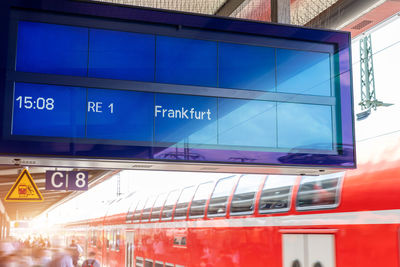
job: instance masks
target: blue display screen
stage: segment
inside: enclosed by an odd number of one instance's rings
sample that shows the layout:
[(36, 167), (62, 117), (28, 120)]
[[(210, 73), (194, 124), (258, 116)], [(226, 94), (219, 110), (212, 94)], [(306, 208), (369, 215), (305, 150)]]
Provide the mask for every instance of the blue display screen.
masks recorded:
[(18, 24), (17, 55), (16, 64), (16, 71), (56, 74), (83, 76), (87, 76), (88, 46), (88, 28), (34, 22), (20, 21)]
[(331, 55), (327, 52), (304, 51), (293, 49), (285, 49), (266, 46), (231, 43), (219, 41), (171, 37), (153, 34), (146, 34), (109, 30), (20, 21), (18, 25), (18, 36), (16, 70), (26, 72), (81, 76), (169, 84), (261, 91), (327, 96), (332, 94), (331, 86), (333, 74), (331, 68)]
[[(166, 146), (173, 144), (194, 148), (198, 147), (239, 149), (244, 147), (248, 149), (267, 149), (289, 150), (294, 148), (305, 149), (332, 150), (335, 136), (333, 105), (324, 105), (305, 99), (307, 103), (290, 103), (291, 99), (297, 95), (331, 96), (331, 55), (326, 52), (305, 51), (264, 46), (158, 35), (20, 21), (18, 25), (18, 35), (16, 71), (33, 72), (146, 82), (146, 84), (124, 90), (112, 88), (95, 88), (15, 83), (12, 135), (79, 138), (99, 142), (134, 142), (139, 145)], [(198, 86), (198, 92), (181, 87), (185, 95), (164, 92), (175, 88), (165, 90), (163, 85)], [(279, 93), (269, 99), (259, 99), (257, 94), (247, 96), (245, 91)], [(244, 97), (230, 97), (238, 93), (223, 91), (217, 92), (222, 89), (243, 91)], [(191, 95), (208, 89), (210, 96)], [(149, 87), (153, 90), (139, 91)]]
[(150, 59), (154, 58), (155, 48), (155, 39), (154, 35), (132, 33), (116, 31), (93, 29), (89, 29), (89, 52), (88, 77), (95, 77), (127, 80), (150, 81), (154, 81), (155, 61)]
[[(346, 65), (348, 60), (348, 36), (337, 33), (230, 19), (164, 12), (111, 6), (108, 13), (101, 8), (91, 15), (83, 8), (78, 15), (74, 10), (40, 12), (41, 8), (20, 8), (10, 9), (9, 32), (6, 48), (10, 51), (6, 63), (0, 61), (0, 65), (5, 71), (2, 135), (0, 153), (13, 154), (34, 155), (65, 157), (140, 160), (165, 160), (220, 163), (244, 163), (255, 164), (319, 166), (319, 155), (329, 155), (327, 166), (343, 166), (349, 162), (344, 156), (345, 145), (352, 145), (351, 126), (351, 83)], [(71, 5), (70, 1), (62, 1), (64, 7)], [(83, 3), (73, 2), (78, 7)]]
[(15, 83), (14, 112), (12, 134), (51, 137), (61, 137), (125, 141), (147, 142), (146, 144), (180, 144), (195, 147), (200, 145), (237, 147), (288, 148), (331, 150), (333, 139), (332, 108), (328, 106), (253, 100), (221, 98), (131, 91), (32, 84)]

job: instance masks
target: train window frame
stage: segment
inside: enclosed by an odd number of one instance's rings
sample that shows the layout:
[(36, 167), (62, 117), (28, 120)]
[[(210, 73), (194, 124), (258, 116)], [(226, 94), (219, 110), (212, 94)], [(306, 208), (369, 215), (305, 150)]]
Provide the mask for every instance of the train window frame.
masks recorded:
[[(136, 257), (135, 260), (135, 267), (143, 267), (144, 259), (143, 257)], [(138, 263), (138, 260), (142, 262), (140, 263)]]
[[(163, 267), (164, 265), (164, 263), (160, 261), (155, 261), (154, 266), (155, 267)], [(160, 266), (157, 266), (158, 265)]]
[[(260, 196), (259, 194), (257, 209), (259, 214), (264, 215), (262, 214), (281, 213), (288, 212), (292, 207), (292, 200), (294, 189), (294, 187), (298, 178), (298, 176), (292, 175), (268, 175), (265, 180), (260, 191)], [(260, 208), (261, 204), (262, 196), (265, 187), (269, 181), (269, 179), (276, 179), (280, 180), (284, 177), (293, 178), (291, 185), (288, 195), (288, 205), (286, 208), (266, 209), (262, 209)]]
[[(197, 187), (193, 185), (191, 186), (185, 187), (181, 192), (179, 197), (175, 205), (174, 213), (173, 216), (173, 220), (183, 220), (187, 219), (188, 212), (190, 205), (191, 201), (193, 198), (196, 188)], [(187, 203), (187, 206), (185, 207), (186, 213), (184, 216), (180, 216), (176, 217), (176, 210), (178, 206), (178, 204), (185, 204)], [(186, 202), (179, 203), (179, 202), (185, 191), (190, 189), (192, 189), (191, 193), (189, 190), (189, 197), (187, 202)]]
[(151, 267), (155, 266), (154, 265), (154, 261), (151, 259), (147, 259), (147, 257), (144, 261), (144, 267), (147, 267), (147, 263), (151, 263)]
[(126, 217), (126, 223), (133, 223), (134, 220), (133, 220), (135, 212), (137, 207), (140, 202), (140, 196), (138, 194), (134, 194), (133, 198), (132, 199), (131, 205), (128, 207), (128, 211)]
[[(142, 213), (143, 210), (145, 205), (146, 205), (148, 198), (147, 198), (142, 201), (143, 200), (139, 200), (139, 201), (133, 215), (132, 222), (135, 223), (139, 223), (141, 221)], [(138, 215), (138, 219), (135, 219), (135, 215), (138, 213), (139, 213)]]
[[(339, 206), (341, 202), (341, 197), (345, 172), (339, 172), (341, 173), (336, 173), (324, 175), (316, 176), (302, 176), (296, 194), (295, 205), (296, 211), (306, 211), (334, 209), (338, 207), (340, 207)], [(299, 199), (299, 194), (300, 194), (303, 183), (306, 179), (322, 180), (326, 180), (337, 177), (338, 180), (335, 189), (336, 187), (335, 198), (335, 203), (333, 204), (325, 204), (310, 206), (299, 207), (298, 205)]]
[[(152, 210), (153, 207), (157, 198), (157, 195), (151, 195), (153, 196), (149, 196), (147, 200), (145, 205), (144, 206), (141, 215), (140, 221), (141, 223), (145, 222), (149, 222), (150, 221), (150, 217)], [(147, 218), (144, 219), (144, 215), (146, 211), (146, 214), (148, 209), (148, 214)]]
[[(161, 216), (161, 221), (171, 221), (174, 215), (175, 207), (181, 193), (181, 190), (177, 189), (176, 189), (169, 192), (165, 202), (164, 201), (164, 206), (162, 207)], [(163, 217), (165, 209), (166, 206), (170, 196), (176, 192), (176, 194), (174, 197), (176, 198), (173, 204), (168, 204), (168, 208), (170, 206), (172, 206), (170, 214), (172, 216), (168, 217)], [(174, 200), (173, 198), (172, 200)]]
[[(219, 181), (216, 182), (213, 190), (208, 201), (208, 203), (206, 213), (207, 218), (224, 217), (228, 214), (229, 207), (230, 203), (230, 199), (236, 187), (238, 180), (238, 176), (236, 175), (231, 175), (233, 176), (224, 177), (217, 180)], [(210, 211), (210, 207), (213, 196), (217, 188), (219, 183), (224, 180), (228, 180), (231, 179), (233, 184), (232, 183), (232, 187), (229, 193), (229, 194), (223, 197), (226, 197), (225, 208), (225, 209), (224, 213), (209, 213)]]
[(165, 263), (165, 267), (174, 267), (174, 264), (169, 263)]
[[(256, 210), (257, 198), (259, 192), (261, 187), (264, 185), (266, 177), (266, 175), (258, 174), (255, 175), (251, 174), (248, 174), (240, 176), (233, 193), (232, 198), (229, 205), (230, 205), (229, 212), (230, 216), (237, 216), (250, 215), (254, 214)], [(252, 202), (253, 209), (250, 211), (244, 211), (236, 212), (232, 212), (232, 205), (234, 202), (234, 198), (239, 187), (241, 180), (246, 177), (250, 177), (248, 176), (258, 176), (261, 178), (257, 188), (256, 187), (256, 191), (254, 191), (254, 196)]]
[[(162, 193), (158, 195), (157, 196), (154, 203), (150, 213), (149, 218), (151, 222), (159, 221), (164, 204), (168, 195), (167, 193)], [(157, 211), (158, 215), (158, 217), (157, 218), (153, 218), (154, 209), (156, 208), (157, 210), (159, 207), (159, 211)], [(159, 199), (161, 199), (162, 203), (158, 203)]]
[[(209, 182), (205, 182), (198, 185), (195, 191), (191, 201), (188, 215), (189, 219), (204, 218), (206, 213), (207, 203), (211, 196), (216, 184), (215, 183), (214, 181), (207, 181)], [(204, 206), (202, 206), (203, 210), (203, 214), (201, 215), (191, 215), (193, 204), (194, 201), (204, 201), (202, 200), (206, 201), (204, 202)], [(203, 199), (197, 200), (194, 199), (199, 191), (198, 190), (203, 186), (208, 184), (212, 186), (210, 186), (210, 191), (205, 193), (208, 195)], [(203, 194), (203, 192), (200, 193)], [(201, 206), (196, 206), (199, 207)]]

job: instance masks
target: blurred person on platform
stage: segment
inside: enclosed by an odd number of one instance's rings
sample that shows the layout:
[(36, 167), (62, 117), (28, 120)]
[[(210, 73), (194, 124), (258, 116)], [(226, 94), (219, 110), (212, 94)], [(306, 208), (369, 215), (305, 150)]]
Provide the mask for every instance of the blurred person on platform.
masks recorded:
[(89, 254), (88, 260), (87, 258), (84, 262), (83, 261), (82, 267), (100, 267), (100, 263), (96, 260), (96, 253), (95, 251), (91, 251)]
[(77, 266), (78, 264), (79, 258), (83, 251), (83, 250), (79, 244), (78, 244), (73, 238), (69, 247), (69, 250), (72, 257), (74, 266)]
[(18, 260), (17, 262), (17, 257), (14, 255), (5, 255), (0, 257), (0, 267), (19, 267)]
[(51, 261), (44, 267), (74, 267), (72, 260), (72, 257), (65, 251), (62, 238), (58, 237), (55, 237), (53, 241), (53, 249), (54, 247), (53, 255)]
[(0, 244), (0, 267), (18, 267), (18, 264), (17, 259), (14, 254), (15, 253), (15, 249), (11, 243), (6, 241), (1, 241)]
[(32, 266), (33, 264), (33, 260), (31, 255), (32, 251), (31, 249), (24, 248), (17, 251), (16, 251), (15, 255), (17, 258), (18, 266), (21, 267)]
[(47, 265), (51, 260), (51, 252), (49, 249), (43, 248), (36, 248), (32, 250), (32, 254), (33, 260), (34, 262), (33, 267), (43, 267)]

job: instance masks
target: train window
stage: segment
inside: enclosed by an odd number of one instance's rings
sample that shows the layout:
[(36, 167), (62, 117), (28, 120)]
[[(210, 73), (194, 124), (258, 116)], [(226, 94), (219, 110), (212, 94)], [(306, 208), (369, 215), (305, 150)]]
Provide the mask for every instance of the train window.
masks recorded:
[(240, 179), (237, 186), (231, 203), (230, 214), (233, 215), (237, 215), (250, 214), (254, 212), (254, 206), (256, 194), (265, 176), (263, 175), (243, 175)]
[(195, 186), (189, 186), (191, 187), (184, 188), (182, 192), (176, 205), (174, 219), (185, 219), (186, 217), (188, 206), (189, 203), (193, 196), (195, 188)]
[(259, 213), (280, 212), (289, 210), (290, 206), (291, 195), (292, 189), (297, 177), (296, 176), (276, 175), (269, 175), (266, 180), (260, 197), (259, 208)]
[(108, 229), (105, 234), (105, 239), (106, 247), (107, 251), (110, 247), (110, 233)]
[(155, 263), (155, 267), (163, 267), (163, 265), (164, 267), (163, 262), (156, 261)]
[(184, 267), (186, 266), (180, 265), (175, 265), (175, 267)]
[(153, 196), (149, 197), (145, 205), (142, 213), (141, 222), (148, 221), (150, 217), (150, 213), (156, 199), (156, 196)]
[(146, 258), (144, 267), (153, 267), (153, 261), (149, 259), (147, 259)]
[(140, 198), (136, 195), (133, 200), (129, 208), (129, 210), (126, 217), (126, 222), (129, 223), (133, 222), (134, 217), (134, 213), (137, 206), (139, 202)]
[(160, 216), (161, 209), (164, 204), (166, 198), (166, 194), (160, 194), (155, 202), (154, 206), (151, 213), (151, 221), (157, 221), (159, 220)]
[(115, 230), (111, 230), (110, 232), (110, 236), (111, 244), (110, 246), (111, 250), (115, 250), (116, 239), (116, 235)]
[(297, 195), (297, 199), (296, 206), (298, 210), (310, 209), (331, 208), (338, 206), (339, 194), (339, 187), (341, 179), (343, 172), (338, 174), (333, 174), (317, 176), (303, 176), (301, 182), (300, 187)]
[(180, 245), (185, 246), (187, 245), (187, 238), (186, 237), (182, 237), (180, 243)]
[(139, 257), (136, 257), (136, 267), (143, 267), (143, 258)]
[(91, 242), (90, 242), (92, 246), (96, 246), (96, 241), (95, 230), (91, 230)]
[(173, 244), (176, 245), (180, 245), (180, 237), (174, 237)]
[(120, 230), (115, 230), (115, 240), (116, 238), (115, 243), (115, 250), (118, 251), (119, 251), (120, 247)]
[(165, 263), (165, 267), (174, 267), (174, 265), (170, 263)]
[(226, 210), (229, 197), (232, 192), (236, 180), (236, 176), (232, 176), (226, 178), (220, 179), (217, 183), (213, 192), (209, 203), (208, 210), (207, 214), (210, 216), (223, 216), (226, 214)]
[(133, 218), (133, 221), (136, 222), (140, 221), (142, 211), (146, 202), (143, 198), (142, 200), (140, 200), (135, 210)]
[(179, 190), (174, 190), (169, 193), (162, 212), (162, 220), (168, 220), (172, 218), (172, 216), (173, 208), (178, 199), (179, 195)]
[(214, 183), (212, 182), (208, 182), (206, 183), (200, 184), (197, 189), (192, 201), (189, 213), (189, 217), (193, 218), (197, 217), (201, 217), (204, 216), (205, 208), (207, 199), (209, 198), (213, 188)]

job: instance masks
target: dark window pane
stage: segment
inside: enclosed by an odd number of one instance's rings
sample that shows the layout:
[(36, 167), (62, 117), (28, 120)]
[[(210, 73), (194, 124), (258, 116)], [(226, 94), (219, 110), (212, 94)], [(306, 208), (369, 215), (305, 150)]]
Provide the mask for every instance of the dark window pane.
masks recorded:
[(86, 28), (52, 24), (20, 21), (18, 25), (18, 37), (17, 50), (16, 71), (43, 73), (80, 76), (87, 76), (88, 42), (88, 29)]
[(217, 87), (217, 46), (216, 42), (191, 39), (169, 37), (163, 36), (157, 36), (156, 45), (156, 82), (178, 84), (206, 86)]
[(143, 267), (143, 259), (138, 257), (136, 259), (136, 267)]
[(329, 53), (313, 52), (295, 50), (281, 49), (277, 49), (277, 91), (286, 93), (303, 94), (327, 96), (331, 96), (331, 78), (330, 57)]
[(153, 261), (149, 260), (146, 259), (145, 262), (145, 267), (153, 267)]
[(255, 46), (227, 43), (219, 43), (218, 49), (219, 63), (219, 87), (241, 89), (271, 91), (275, 91), (275, 49), (267, 47)]
[(240, 146), (276, 147), (276, 103), (274, 102), (250, 100), (226, 99), (218, 99), (218, 113), (220, 118), (218, 123), (219, 143), (223, 145)]
[(165, 194), (160, 194), (157, 198), (157, 199), (152, 210), (151, 215), (151, 220), (154, 221), (158, 220), (160, 218), (160, 214), (162, 206), (163, 206), (167, 195)]
[(156, 262), (155, 265), (155, 267), (163, 267), (164, 266), (163, 263), (160, 263)]
[(115, 235), (116, 242), (115, 243), (115, 250), (118, 251), (119, 251), (120, 247), (120, 230), (116, 230)]
[(338, 202), (338, 194), (339, 182), (343, 174), (332, 174), (328, 175), (313, 177), (303, 177), (301, 183), (297, 196), (297, 208), (303, 208), (311, 207), (319, 208), (321, 205), (323, 209), (324, 206), (329, 207), (336, 206)]
[(155, 201), (156, 196), (152, 196), (151, 198), (150, 196), (146, 203), (143, 210), (141, 220), (142, 222), (147, 221), (148, 221), (150, 217), (150, 213)]
[(210, 183), (206, 183), (199, 185), (193, 198), (190, 209), (189, 214), (190, 217), (195, 217), (204, 216), (205, 209), (206, 203), (212, 191), (214, 183), (212, 182), (208, 182)]
[(162, 219), (164, 220), (171, 219), (172, 217), (173, 210), (174, 206), (177, 201), (180, 194), (180, 192), (179, 190), (175, 190), (171, 192), (170, 192), (164, 205), (164, 207), (162, 213)]
[(89, 76), (94, 77), (108, 78), (128, 80), (147, 81), (154, 81), (155, 61), (155, 39), (154, 35), (141, 34), (115, 31), (94, 29), (90, 29), (89, 72)]
[(174, 219), (185, 219), (186, 217), (188, 206), (188, 205), (192, 198), (194, 193), (195, 187), (193, 186), (189, 187), (188, 187), (183, 190), (176, 205)]
[(331, 150), (333, 149), (333, 135), (332, 112), (332, 107), (330, 106), (308, 104), (286, 103), (278, 103), (278, 146), (280, 148), (287, 148), (291, 149), (295, 148), (306, 149)]
[(232, 192), (236, 179), (236, 176), (232, 176), (230, 177), (221, 179), (218, 181), (216, 186), (213, 192), (209, 203), (207, 215), (221, 216), (224, 216), (226, 213), (227, 204), (228, 200), (229, 197)]
[(259, 203), (259, 212), (262, 213), (270, 212), (285, 211), (289, 209), (289, 205), (291, 198), (291, 194), (293, 185), (296, 179), (296, 176), (274, 175), (269, 175), (264, 185), (261, 195)]
[(265, 176), (263, 175), (243, 175), (240, 179), (236, 188), (231, 204), (230, 213), (234, 215), (239, 215), (243, 213), (254, 213), (254, 207), (255, 197), (259, 187)]
[(187, 242), (186, 237), (182, 237), (181, 240), (180, 245), (185, 246), (187, 245)]

